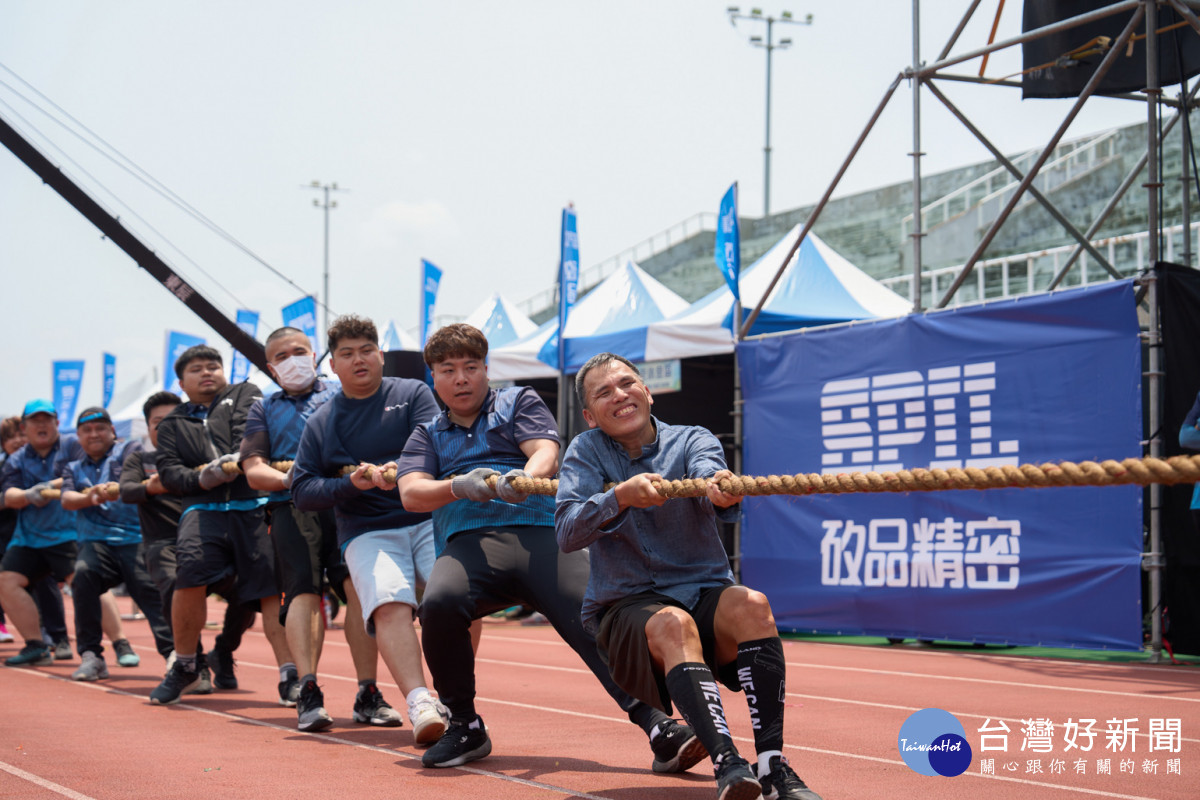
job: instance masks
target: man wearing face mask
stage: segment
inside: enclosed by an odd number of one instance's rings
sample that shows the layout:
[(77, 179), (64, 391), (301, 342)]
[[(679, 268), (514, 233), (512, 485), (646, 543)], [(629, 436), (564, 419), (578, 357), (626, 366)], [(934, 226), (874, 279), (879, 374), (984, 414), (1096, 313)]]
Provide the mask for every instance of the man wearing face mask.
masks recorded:
[(378, 652), (374, 641), (366, 632), (359, 603), (338, 545), (333, 509), (306, 512), (295, 509), (291, 494), (292, 472), (275, 469), (271, 464), (295, 460), (300, 438), (309, 416), (340, 391), (340, 385), (317, 378), (315, 355), (307, 335), (294, 327), (283, 327), (269, 334), (264, 347), (271, 375), (284, 391), (260, 399), (250, 408), (240, 451), (241, 464), (251, 488), (271, 492), (267, 509), (276, 557), (277, 573), (284, 599), (279, 614), (299, 676), (298, 727), (300, 731), (319, 731), (333, 724), (315, 677), (325, 635), (321, 618), (323, 577), (347, 607), (345, 633), (360, 686), (351, 716), (355, 722), (390, 727), (401, 725), (400, 715), (384, 700), (376, 684)]

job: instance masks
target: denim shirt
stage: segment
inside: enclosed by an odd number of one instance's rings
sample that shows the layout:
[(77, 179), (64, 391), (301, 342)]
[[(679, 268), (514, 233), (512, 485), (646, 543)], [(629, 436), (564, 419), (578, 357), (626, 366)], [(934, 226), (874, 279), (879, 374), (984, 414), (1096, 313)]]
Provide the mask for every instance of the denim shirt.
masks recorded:
[(701, 589), (734, 583), (728, 560), (718, 534), (716, 520), (734, 521), (740, 513), (737, 506), (718, 510), (706, 497), (670, 499), (660, 507), (619, 511), (614, 489), (604, 490), (606, 483), (620, 483), (641, 473), (657, 473), (668, 479), (707, 478), (726, 467), (721, 445), (712, 433), (701, 427), (666, 425), (653, 418), (656, 440), (644, 446), (640, 455), (632, 460), (624, 448), (597, 428), (578, 435), (568, 447), (560, 473), (555, 518), (557, 540), (561, 549), (567, 552), (589, 547), (591, 572), (583, 603), (582, 618), (585, 629), (594, 634), (604, 607), (635, 593), (654, 592), (673, 598), (690, 609), (696, 605)]

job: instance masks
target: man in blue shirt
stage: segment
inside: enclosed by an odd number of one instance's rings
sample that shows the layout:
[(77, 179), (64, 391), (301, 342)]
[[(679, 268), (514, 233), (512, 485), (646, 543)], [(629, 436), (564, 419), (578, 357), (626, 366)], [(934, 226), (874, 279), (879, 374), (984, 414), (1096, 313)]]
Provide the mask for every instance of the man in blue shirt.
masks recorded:
[[(422, 643), (437, 691), (451, 713), (451, 725), (441, 740), (422, 757), (425, 767), (452, 767), (489, 755), (492, 746), (481, 717), (475, 711), (474, 657), (469, 630), (473, 620), (519, 603), (543, 613), (556, 630), (581, 657), (630, 718), (651, 736), (655, 772), (683, 771), (704, 757), (704, 749), (689, 728), (677, 724), (661, 711), (633, 699), (614, 685), (590, 635), (579, 620), (582, 591), (588, 580), (587, 552), (561, 553), (553, 533), (554, 500), (547, 496), (528, 497), (511, 484), (515, 477), (550, 477), (556, 472), (559, 443), (556, 423), (537, 393), (526, 387), (489, 390), (486, 363), (488, 341), (482, 332), (466, 323), (442, 327), (429, 338), (423, 353), (445, 411), (412, 432), (397, 469), (401, 497), (408, 509), (432, 511), (439, 554), (421, 605)], [(491, 475), (499, 479), (494, 489), (486, 482)]]
[(339, 548), (333, 511), (307, 512), (295, 509), (290, 491), (294, 472), (278, 470), (271, 464), (294, 461), (305, 423), (319, 407), (340, 392), (339, 386), (317, 378), (315, 354), (304, 331), (286, 326), (270, 333), (264, 345), (270, 373), (283, 390), (259, 400), (250, 408), (240, 451), (241, 464), (251, 488), (271, 492), (267, 509), (283, 601), (280, 615), (299, 676), (300, 693), (297, 702), (298, 728), (302, 731), (319, 731), (332, 725), (316, 676), (325, 630), (321, 617), (324, 579), (347, 607), (345, 634), (360, 685), (351, 717), (355, 722), (392, 727), (401, 725), (401, 718), (383, 698), (376, 684), (378, 653), (374, 640), (366, 633), (360, 606)]
[(50, 498), (45, 492), (57, 487), (63, 465), (84, 455), (77, 439), (73, 434), (59, 437), (57, 414), (52, 402), (36, 398), (25, 405), (21, 424), (28, 443), (6, 460), (0, 478), (5, 507), (19, 511), (17, 529), (0, 565), (0, 604), (26, 643), (18, 655), (8, 658), (5, 663), (10, 666), (51, 664), (55, 657), (42, 638), (37, 606), (26, 588), (49, 575), (60, 584), (67, 581), (73, 573), (77, 550), (74, 512), (65, 510), (59, 500)]
[(304, 427), (293, 468), (292, 495), (296, 508), (307, 513), (334, 509), (338, 541), (362, 610), (363, 620), (393, 678), (405, 694), (416, 743), (425, 746), (440, 738), (445, 729), (445, 709), (427, 688), (414, 621), (418, 588), (426, 582), (434, 560), (433, 529), (428, 516), (405, 508), (397, 493), (378, 489), (370, 475), (395, 462), (414, 427), (436, 415), (437, 409), (429, 388), (421, 381), (382, 376), (384, 357), (378, 347), (378, 332), (372, 321), (349, 314), (335, 320), (327, 333), (331, 368), (341, 381), (341, 390), (313, 413)]
[[(717, 481), (730, 476), (719, 441), (704, 428), (665, 425), (650, 414), (653, 399), (633, 363), (606, 352), (590, 359), (576, 375), (576, 388), (589, 429), (573, 440), (564, 458), (557, 495), (556, 530), (559, 546), (567, 552), (589, 548), (592, 568), (583, 608), (583, 623), (594, 632), (617, 685), (646, 702), (668, 711), (673, 701), (700, 738), (713, 761), (720, 798), (753, 798), (762, 796), (795, 800), (820, 800), (794, 773), (782, 755), (785, 684), (785, 656), (766, 595), (735, 584), (716, 527), (716, 518), (732, 519), (739, 497), (722, 492)], [(736, 750), (726, 722), (716, 678), (730, 690), (746, 692), (758, 758), (757, 778)], [(710, 479), (706, 497), (668, 500), (656, 491), (654, 482), (686, 477)]]
[[(81, 412), (77, 419), (76, 433), (85, 455), (65, 465), (62, 472), (62, 507), (69, 511), (77, 511), (78, 552), (72, 584), (77, 646), (82, 665), (71, 675), (74, 681), (94, 681), (108, 677), (108, 669), (103, 657), (101, 595), (122, 583), (149, 623), (157, 648), (164, 659), (169, 658), (173, 645), (171, 629), (162, 614), (160, 598), (138, 555), (142, 537), (136, 507), (120, 503), (118, 491), (121, 470), (127, 454), (142, 450), (140, 442), (129, 441), (118, 444), (114, 427), (106, 409), (93, 406)], [(112, 643), (119, 659), (132, 649), (126, 639), (120, 639)]]

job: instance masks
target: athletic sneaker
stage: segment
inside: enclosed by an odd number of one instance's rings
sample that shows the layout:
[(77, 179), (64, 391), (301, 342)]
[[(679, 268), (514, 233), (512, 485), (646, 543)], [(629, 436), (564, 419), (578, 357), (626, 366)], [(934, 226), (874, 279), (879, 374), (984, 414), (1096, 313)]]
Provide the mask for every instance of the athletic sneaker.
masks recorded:
[(200, 682), (199, 672), (185, 669), (180, 662), (176, 661), (167, 672), (162, 681), (150, 694), (150, 704), (163, 705), (172, 704), (178, 702), (181, 695), (198, 686)]
[(761, 787), (745, 759), (739, 756), (735, 750), (728, 749), (718, 756), (714, 764), (714, 771), (718, 789), (718, 800), (757, 800), (761, 795)]
[(235, 672), (235, 662), (232, 651), (219, 647), (215, 647), (207, 654), (211, 657), (210, 664), (212, 672), (212, 681), (214, 688), (222, 690), (235, 690), (239, 687)]
[(303, 732), (313, 732), (322, 730), (331, 726), (333, 721), (323, 706), (324, 702), (323, 694), (315, 680), (310, 679), (301, 686), (296, 706), (298, 715), (298, 729)]
[(707, 751), (690, 726), (680, 724), (675, 720), (667, 720), (659, 725), (658, 734), (651, 739), (650, 743), (654, 756), (651, 769), (657, 773), (677, 773), (685, 771), (708, 756)]
[(759, 776), (764, 800), (821, 800), (820, 796), (807, 787), (791, 768), (786, 758), (781, 756), (772, 756), (769, 763), (770, 768), (767, 774)]
[(10, 643), (14, 642), (14, 638), (7, 628), (5, 624), (0, 623), (0, 643)]
[(298, 701), (300, 692), (300, 686), (298, 673), (293, 667), (287, 670), (285, 679), (280, 681), (278, 685), (279, 699), (280, 705), (287, 707), (295, 707)]
[(50, 648), (43, 641), (28, 642), (17, 655), (8, 658), (4, 661), (7, 666), (47, 666), (53, 663), (54, 657)]
[(414, 738), (416, 746), (427, 746), (439, 741), (445, 733), (449, 718), (449, 712), (431, 693), (425, 692), (420, 698), (413, 702), (408, 702), (408, 710), (409, 718), (414, 730)]
[(54, 660), (69, 660), (73, 658), (72, 648), (69, 640), (65, 638), (54, 643), (53, 654)]
[(210, 669), (207, 665), (200, 666), (198, 661), (198, 670), (199, 680), (195, 686), (185, 691), (184, 694), (197, 695), (207, 695), (213, 693), (213, 687)]
[(109, 677), (109, 672), (104, 659), (99, 655), (91, 651), (85, 651), (81, 658), (82, 664), (71, 674), (71, 679), (75, 681), (85, 681), (92, 682)]
[(378, 687), (373, 683), (359, 689), (353, 709), (353, 722), (386, 727), (398, 727), (402, 725), (401, 715), (385, 701)]
[(117, 655), (117, 662), (119, 666), (131, 668), (139, 666), (140, 662), (140, 658), (127, 639), (120, 639), (111, 643), (114, 651)]
[(472, 723), (452, 723), (438, 741), (426, 751), (422, 758), (423, 767), (453, 767), (486, 757), (491, 751), (491, 742), (481, 718), (477, 716)]

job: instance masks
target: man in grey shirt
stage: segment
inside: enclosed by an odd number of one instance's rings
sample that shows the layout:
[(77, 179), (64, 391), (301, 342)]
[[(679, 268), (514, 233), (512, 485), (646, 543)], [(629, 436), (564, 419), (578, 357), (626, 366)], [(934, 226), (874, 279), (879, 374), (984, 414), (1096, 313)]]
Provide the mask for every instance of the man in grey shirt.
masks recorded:
[[(666, 425), (650, 415), (653, 399), (633, 363), (606, 352), (589, 360), (576, 376), (576, 388), (590, 429), (572, 440), (561, 468), (555, 517), (557, 541), (565, 552), (589, 548), (592, 568), (582, 613), (585, 628), (594, 633), (616, 684), (636, 698), (670, 713), (672, 700), (704, 744), (714, 764), (719, 800), (748, 800), (761, 796), (794, 800), (820, 800), (791, 769), (782, 753), (786, 662), (767, 596), (735, 583), (717, 532), (716, 519), (734, 519), (740, 497), (722, 492), (717, 481), (730, 475), (718, 439), (704, 428)], [(746, 693), (758, 756), (757, 775), (735, 749), (724, 715), (717, 679), (729, 689)], [(667, 500), (654, 487), (656, 481), (686, 477), (709, 479), (706, 497)]]

